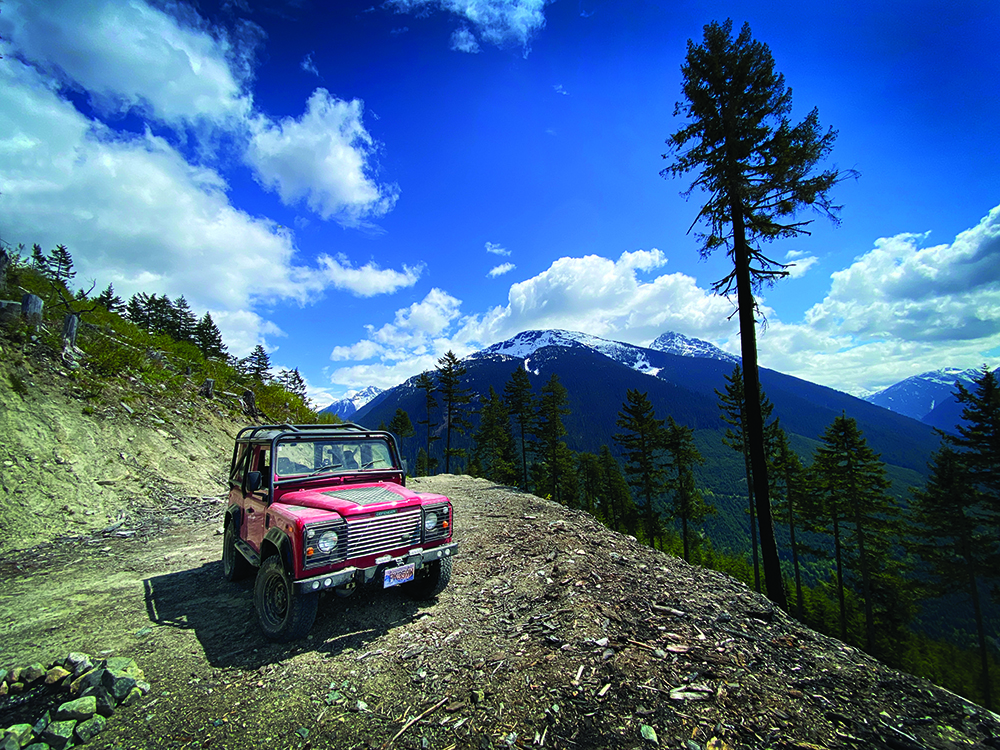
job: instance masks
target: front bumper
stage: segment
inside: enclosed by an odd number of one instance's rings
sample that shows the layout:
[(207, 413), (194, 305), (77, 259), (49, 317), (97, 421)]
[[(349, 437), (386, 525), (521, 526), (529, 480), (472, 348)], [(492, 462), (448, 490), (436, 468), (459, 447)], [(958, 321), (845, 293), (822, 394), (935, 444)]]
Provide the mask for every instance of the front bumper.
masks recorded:
[(455, 541), (429, 550), (415, 549), (404, 555), (392, 558), (373, 566), (365, 568), (349, 567), (334, 572), (294, 581), (295, 594), (309, 594), (339, 587), (352, 583), (362, 585), (371, 581), (382, 571), (388, 568), (413, 563), (418, 571), (423, 564), (432, 562), (454, 555), (458, 545)]

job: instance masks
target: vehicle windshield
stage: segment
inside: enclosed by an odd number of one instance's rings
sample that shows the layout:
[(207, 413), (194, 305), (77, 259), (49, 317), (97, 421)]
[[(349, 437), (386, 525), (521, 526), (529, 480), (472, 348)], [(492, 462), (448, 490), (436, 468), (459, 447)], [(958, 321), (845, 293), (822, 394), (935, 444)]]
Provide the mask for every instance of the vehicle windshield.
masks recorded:
[(334, 439), (327, 438), (320, 440), (300, 440), (279, 442), (276, 451), (275, 471), (278, 477), (297, 476), (313, 474), (351, 472), (363, 470), (381, 470), (394, 468), (391, 453), (387, 441), (379, 438), (360, 439), (356, 438)]

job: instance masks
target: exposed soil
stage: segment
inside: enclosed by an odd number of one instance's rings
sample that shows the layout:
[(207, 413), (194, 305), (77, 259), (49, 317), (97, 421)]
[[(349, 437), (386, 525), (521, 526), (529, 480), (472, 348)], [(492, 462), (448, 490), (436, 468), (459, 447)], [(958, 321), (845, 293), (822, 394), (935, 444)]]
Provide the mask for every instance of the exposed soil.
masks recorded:
[[(414, 603), (395, 590), (360, 592), (347, 600), (324, 594), (311, 636), (293, 645), (274, 645), (263, 639), (253, 618), (252, 581), (233, 584), (223, 580), (221, 561), (222, 484), (234, 425), (213, 406), (182, 395), (166, 406), (156, 393), (101, 396), (94, 414), (84, 416), (71, 379), (57, 367), (5, 360), (2, 367), (31, 367), (28, 395), (13, 394), (0, 377), (2, 451), (2, 490), (7, 548), (0, 558), (0, 667), (56, 661), (71, 651), (134, 657), (154, 688), (139, 704), (119, 711), (91, 746), (99, 748), (334, 748), (679, 748), (687, 750), (790, 748), (1000, 748), (1000, 717), (919, 679), (892, 670), (856, 650), (807, 629), (728, 576), (688, 565), (604, 528), (588, 515), (487, 481), (447, 475), (410, 481), (412, 488), (447, 494), (455, 505), (455, 538), (460, 544), (451, 585), (432, 603)], [(9, 698), (0, 703), (0, 727), (35, 718)], [(10, 520), (38, 511), (38, 527)], [(61, 481), (90, 488), (60, 496)], [(132, 395), (131, 413), (117, 402)]]

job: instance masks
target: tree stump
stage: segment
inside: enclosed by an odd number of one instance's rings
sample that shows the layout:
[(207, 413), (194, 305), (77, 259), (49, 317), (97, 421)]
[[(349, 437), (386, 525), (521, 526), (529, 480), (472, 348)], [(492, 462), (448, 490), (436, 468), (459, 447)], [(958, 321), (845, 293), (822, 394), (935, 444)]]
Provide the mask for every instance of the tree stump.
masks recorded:
[(214, 379), (207, 378), (199, 389), (199, 395), (210, 400), (214, 398)]
[(71, 348), (76, 346), (80, 317), (79, 313), (74, 312), (68, 314), (64, 317), (62, 331), (62, 337), (64, 348)]
[(247, 389), (242, 393), (242, 401), (245, 414), (252, 418), (256, 418), (259, 414), (256, 404), (255, 395), (251, 390)]
[(6, 289), (6, 282), (8, 270), (11, 264), (10, 257), (4, 248), (0, 247), (0, 290)]
[(44, 301), (39, 297), (33, 294), (27, 293), (22, 296), (21, 308), (22, 318), (30, 325), (36, 327), (42, 325), (43, 315)]
[(12, 326), (18, 322), (21, 318), (21, 303), (14, 301), (0, 300), (0, 325), (7, 326)]

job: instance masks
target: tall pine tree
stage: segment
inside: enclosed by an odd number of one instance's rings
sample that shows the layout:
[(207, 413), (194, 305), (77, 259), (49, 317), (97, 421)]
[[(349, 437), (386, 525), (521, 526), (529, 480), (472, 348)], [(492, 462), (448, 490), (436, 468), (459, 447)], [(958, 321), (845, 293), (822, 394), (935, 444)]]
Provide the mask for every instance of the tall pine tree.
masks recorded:
[(673, 505), (673, 516), (681, 521), (684, 559), (690, 562), (690, 525), (699, 524), (708, 516), (715, 513), (715, 508), (706, 502), (702, 492), (696, 487), (693, 470), (694, 464), (703, 464), (704, 460), (694, 443), (692, 428), (680, 425), (669, 415), (666, 427), (666, 448), (670, 457), (672, 478), (669, 483), (672, 487)]
[(425, 418), (417, 421), (418, 425), (424, 425), (426, 438), (425, 445), (418, 454), (417, 461), (417, 476), (433, 475), (438, 462), (436, 458), (432, 457), (432, 443), (438, 440), (440, 436), (434, 434), (436, 425), (432, 416), (433, 411), (438, 405), (435, 395), (436, 389), (434, 381), (426, 371), (417, 376), (415, 383), (416, 387), (424, 392), (424, 398)]
[(517, 481), (517, 464), (513, 438), (511, 434), (509, 416), (506, 405), (491, 385), (488, 398), (480, 413), (480, 424), (474, 435), (474, 457), (484, 477), (499, 484), (510, 485)]
[(666, 465), (667, 433), (663, 420), (657, 419), (647, 393), (640, 392), (636, 389), (627, 389), (626, 400), (618, 414), (616, 425), (624, 431), (612, 437), (621, 447), (624, 460), (624, 472), (637, 497), (643, 500), (642, 515), (648, 544), (655, 547), (656, 539), (662, 535), (662, 522), (655, 505), (656, 500), (667, 490), (668, 481)]
[(529, 377), (524, 367), (518, 366), (512, 373), (504, 388), (504, 397), (509, 413), (517, 422), (519, 455), (521, 467), (520, 476), (520, 486), (523, 490), (528, 488), (528, 457), (529, 449), (528, 438), (534, 431), (535, 411), (536, 403)]
[(471, 400), (471, 392), (463, 386), (463, 380), (467, 369), (450, 349), (445, 355), (438, 359), (437, 376), (437, 390), (441, 395), (445, 430), (445, 447), (444, 451), (445, 473), (451, 473), (451, 459), (463, 457), (466, 451), (452, 446), (452, 432), (463, 435), (472, 427), (466, 412)]

